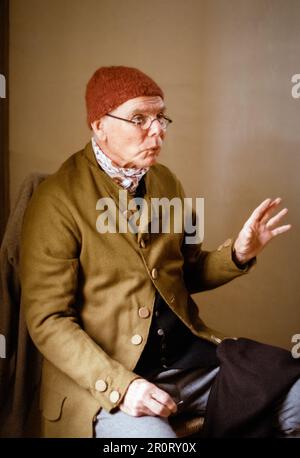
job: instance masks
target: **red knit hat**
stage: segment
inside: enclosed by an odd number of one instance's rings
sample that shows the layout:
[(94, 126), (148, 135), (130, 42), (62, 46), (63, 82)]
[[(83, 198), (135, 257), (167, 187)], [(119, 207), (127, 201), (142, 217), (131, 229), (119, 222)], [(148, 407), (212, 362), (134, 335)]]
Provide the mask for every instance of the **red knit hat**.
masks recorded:
[(116, 108), (123, 103), (130, 99), (142, 96), (159, 96), (164, 99), (163, 90), (148, 76), (138, 69), (122, 66), (112, 66), (110, 67), (101, 67), (95, 72), (87, 84), (86, 93), (87, 119), (89, 127), (93, 121), (99, 119)]

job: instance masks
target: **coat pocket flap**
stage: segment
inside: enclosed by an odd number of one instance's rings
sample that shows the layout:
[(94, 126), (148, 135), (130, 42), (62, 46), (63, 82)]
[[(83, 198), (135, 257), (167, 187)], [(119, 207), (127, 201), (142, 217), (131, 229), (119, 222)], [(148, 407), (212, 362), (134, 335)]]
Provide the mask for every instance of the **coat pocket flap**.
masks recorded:
[(59, 420), (61, 416), (64, 403), (67, 397), (66, 396), (51, 389), (44, 387), (41, 393), (40, 404), (40, 408), (45, 418), (51, 421)]

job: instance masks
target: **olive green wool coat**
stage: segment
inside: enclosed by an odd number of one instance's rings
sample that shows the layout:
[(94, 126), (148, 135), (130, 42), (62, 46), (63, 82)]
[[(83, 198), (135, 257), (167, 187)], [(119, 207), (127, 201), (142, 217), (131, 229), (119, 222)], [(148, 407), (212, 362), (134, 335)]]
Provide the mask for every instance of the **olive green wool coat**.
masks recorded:
[[(38, 186), (27, 208), (22, 229), (21, 268), (22, 305), (30, 334), (35, 344), (44, 357), (40, 401), (43, 420), (43, 436), (48, 437), (92, 437), (95, 416), (101, 407), (109, 411), (119, 405), (129, 384), (138, 376), (133, 371), (146, 343), (152, 316), (156, 289), (168, 305), (195, 335), (216, 343), (223, 337), (206, 327), (199, 317), (198, 307), (190, 294), (217, 287), (248, 271), (238, 269), (232, 260), (232, 243), (228, 241), (213, 252), (202, 251), (201, 244), (187, 245), (183, 233), (146, 233), (152, 215), (142, 215), (138, 233), (99, 233), (99, 198), (111, 197), (118, 203), (120, 187), (98, 166), (90, 142), (85, 148), (67, 159), (56, 173), (50, 176)], [(150, 209), (150, 198), (185, 198), (181, 184), (168, 168), (160, 164), (152, 166), (145, 176), (146, 194), (145, 199)], [(117, 213), (117, 222), (130, 216), (126, 213)], [(127, 203), (133, 197), (126, 192)]]

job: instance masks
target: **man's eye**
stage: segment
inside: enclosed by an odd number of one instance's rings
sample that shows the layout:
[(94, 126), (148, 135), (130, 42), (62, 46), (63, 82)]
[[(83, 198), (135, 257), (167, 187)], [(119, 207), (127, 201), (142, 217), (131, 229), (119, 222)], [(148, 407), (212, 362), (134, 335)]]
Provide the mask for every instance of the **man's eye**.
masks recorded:
[(145, 121), (145, 117), (142, 115), (137, 115), (133, 117), (132, 120), (134, 122), (137, 124), (143, 124)]

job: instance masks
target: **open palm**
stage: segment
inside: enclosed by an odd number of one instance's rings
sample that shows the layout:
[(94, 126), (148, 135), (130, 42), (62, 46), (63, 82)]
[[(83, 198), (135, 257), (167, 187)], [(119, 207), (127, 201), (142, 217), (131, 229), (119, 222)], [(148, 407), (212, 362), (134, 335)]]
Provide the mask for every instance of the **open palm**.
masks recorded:
[(244, 225), (237, 238), (234, 245), (235, 253), (237, 258), (240, 263), (245, 263), (259, 254), (259, 253), (274, 237), (287, 231), (291, 228), (290, 224), (278, 226), (279, 221), (289, 212), (286, 207), (271, 218), (271, 215), (275, 208), (281, 203), (282, 199), (279, 197), (273, 200), (269, 198), (263, 201), (253, 212)]

